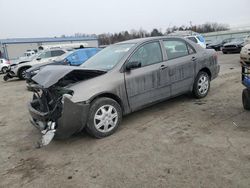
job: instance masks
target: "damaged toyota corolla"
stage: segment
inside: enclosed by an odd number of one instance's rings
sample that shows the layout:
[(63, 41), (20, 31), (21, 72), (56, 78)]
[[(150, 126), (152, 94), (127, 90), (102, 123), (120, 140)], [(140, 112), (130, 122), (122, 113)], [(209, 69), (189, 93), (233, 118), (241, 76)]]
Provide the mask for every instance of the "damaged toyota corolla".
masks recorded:
[(46, 145), (52, 140), (54, 136), (60, 138), (66, 138), (85, 129), (94, 137), (99, 138), (108, 136), (115, 132), (119, 125), (123, 116), (157, 102), (189, 92), (192, 92), (196, 98), (202, 98), (206, 96), (210, 87), (210, 81), (217, 77), (220, 68), (217, 61), (217, 53), (213, 50), (207, 50), (192, 42), (183, 38), (175, 37), (153, 37), (126, 41), (109, 46), (88, 60), (81, 67), (57, 66), (48, 66), (41, 70), (37, 75), (32, 78), (34, 83), (31, 88), (34, 93), (32, 101), (29, 104), (29, 110), (32, 124), (41, 130), (42, 135), (41, 145)]

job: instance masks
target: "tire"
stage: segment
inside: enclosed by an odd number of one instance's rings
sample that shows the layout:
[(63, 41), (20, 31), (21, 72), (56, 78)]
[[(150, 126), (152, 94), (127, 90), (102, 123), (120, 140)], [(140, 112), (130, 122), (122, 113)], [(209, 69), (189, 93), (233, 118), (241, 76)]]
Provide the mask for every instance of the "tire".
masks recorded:
[(223, 51), (223, 54), (227, 54), (228, 53)]
[(8, 69), (8, 67), (3, 67), (1, 71), (2, 73), (6, 73)]
[(205, 72), (204, 71), (200, 71), (197, 75), (195, 79), (195, 81), (193, 87), (193, 96), (198, 99), (200, 99), (206, 97), (209, 91), (210, 87), (210, 79), (209, 75)]
[(19, 79), (24, 80), (26, 78), (25, 74), (26, 70), (30, 68), (31, 67), (25, 67), (21, 68), (18, 72), (18, 75)]
[[(117, 129), (119, 125), (122, 120), (122, 110), (120, 105), (114, 100), (110, 98), (102, 97), (104, 98), (99, 98), (93, 101), (90, 107), (89, 114), (86, 127), (87, 132), (92, 136), (96, 138), (101, 138), (109, 136), (114, 133)], [(107, 111), (110, 110), (110, 113)], [(114, 116), (113, 120), (112, 116)]]
[(3, 78), (4, 81), (8, 81), (9, 78), (6, 74)]
[(244, 89), (242, 93), (242, 100), (243, 106), (245, 110), (250, 110), (250, 91), (248, 89)]

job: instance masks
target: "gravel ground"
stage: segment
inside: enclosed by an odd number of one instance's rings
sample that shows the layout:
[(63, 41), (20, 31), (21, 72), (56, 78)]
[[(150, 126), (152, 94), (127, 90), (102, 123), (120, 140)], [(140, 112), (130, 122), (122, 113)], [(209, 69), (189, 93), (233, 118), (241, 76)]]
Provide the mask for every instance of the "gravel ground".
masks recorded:
[(109, 187), (117, 188), (136, 187), (193, 187), (224, 187), (229, 188), (241, 187), (250, 188), (250, 182), (250, 119), (249, 112), (244, 111), (241, 102), (241, 93), (243, 88), (241, 84), (240, 75), (239, 54), (224, 55), (219, 52), (219, 58), (221, 66), (221, 72), (219, 77), (211, 83), (211, 89), (209, 94), (205, 99), (199, 100), (194, 99), (188, 95), (181, 96), (150, 107), (125, 117), (118, 131), (113, 135), (104, 139), (93, 139), (83, 132), (67, 140), (54, 141), (46, 147), (36, 150), (34, 146), (39, 137), (39, 133), (29, 122), (29, 115), (27, 111), (27, 103), (31, 98), (32, 93), (26, 90), (24, 81), (14, 80), (6, 82), (2, 81), (2, 74), (0, 78), (0, 112), (0, 143), (1, 147), (0, 154), (0, 187), (92, 187), (96, 188)]

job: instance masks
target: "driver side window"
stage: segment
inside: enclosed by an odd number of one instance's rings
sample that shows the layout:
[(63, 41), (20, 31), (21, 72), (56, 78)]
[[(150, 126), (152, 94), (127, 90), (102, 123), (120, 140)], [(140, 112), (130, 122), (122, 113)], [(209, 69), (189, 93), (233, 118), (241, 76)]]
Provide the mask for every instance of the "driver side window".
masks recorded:
[(153, 43), (148, 43), (139, 48), (132, 56), (129, 61), (130, 62), (140, 62), (142, 67), (158, 63), (163, 61), (161, 49), (159, 42), (151, 42)]

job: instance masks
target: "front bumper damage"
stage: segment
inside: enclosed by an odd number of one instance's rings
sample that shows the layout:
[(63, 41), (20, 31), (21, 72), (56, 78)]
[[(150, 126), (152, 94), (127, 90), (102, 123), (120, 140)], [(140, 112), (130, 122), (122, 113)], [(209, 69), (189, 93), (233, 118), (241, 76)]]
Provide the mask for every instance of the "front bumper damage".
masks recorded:
[(84, 127), (86, 123), (89, 108), (89, 104), (85, 103), (76, 103), (72, 102), (70, 98), (67, 97), (67, 95), (63, 95), (57, 98), (53, 105), (48, 107), (49, 104), (54, 102), (48, 99), (44, 93), (47, 91), (43, 91), (42, 95), (40, 95), (35, 91), (32, 101), (28, 105), (29, 112), (31, 116), (31, 122), (34, 126), (40, 130), (42, 134), (42, 138), (40, 142), (39, 141), (39, 146), (43, 146), (49, 144), (51, 140), (52, 140), (54, 136), (59, 139), (67, 138), (76, 133), (81, 131)]

